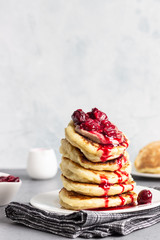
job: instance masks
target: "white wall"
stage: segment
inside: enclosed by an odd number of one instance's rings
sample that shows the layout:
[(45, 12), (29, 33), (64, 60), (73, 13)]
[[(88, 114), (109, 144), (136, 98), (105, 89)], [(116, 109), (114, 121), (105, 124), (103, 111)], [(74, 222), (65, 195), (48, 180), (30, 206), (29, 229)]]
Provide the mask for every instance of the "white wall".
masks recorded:
[(160, 139), (160, 1), (148, 0), (134, 1), (118, 0), (20, 0), (0, 0), (0, 168), (18, 168), (25, 167), (28, 151), (31, 147), (53, 147), (56, 151), (57, 157), (60, 162), (60, 155), (58, 151), (61, 139), (64, 135), (64, 128), (67, 124), (73, 111), (78, 108), (82, 108), (88, 111), (93, 107), (97, 107), (106, 112), (113, 123), (126, 133), (130, 140), (129, 150), (131, 161), (133, 161), (140, 148), (151, 141)]

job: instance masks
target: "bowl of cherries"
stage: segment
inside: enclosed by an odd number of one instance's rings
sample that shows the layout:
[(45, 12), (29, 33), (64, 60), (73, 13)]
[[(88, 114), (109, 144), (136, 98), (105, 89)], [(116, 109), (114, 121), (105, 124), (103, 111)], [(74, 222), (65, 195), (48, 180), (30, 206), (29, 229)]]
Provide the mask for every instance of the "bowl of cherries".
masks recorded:
[(20, 177), (17, 177), (10, 175), (9, 174), (0, 172), (0, 206), (6, 205), (7, 204), (11, 202), (18, 191), (22, 183), (22, 181), (18, 178)]

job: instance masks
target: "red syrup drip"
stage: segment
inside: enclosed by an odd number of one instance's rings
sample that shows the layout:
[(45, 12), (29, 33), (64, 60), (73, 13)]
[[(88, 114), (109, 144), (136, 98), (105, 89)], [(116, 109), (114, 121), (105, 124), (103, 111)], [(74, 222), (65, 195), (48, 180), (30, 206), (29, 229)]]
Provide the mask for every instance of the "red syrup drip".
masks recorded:
[(127, 160), (126, 156), (122, 155), (116, 159), (116, 164), (118, 165), (118, 169), (116, 170), (120, 170), (123, 166), (124, 165), (126, 165), (124, 164), (128, 161)]
[(101, 187), (104, 191), (104, 192), (103, 196), (107, 196), (108, 194), (108, 190), (109, 192), (110, 187), (111, 186), (107, 185), (100, 184), (99, 187)]
[(105, 175), (100, 175), (101, 182), (100, 186), (101, 184), (104, 185), (110, 185), (109, 181), (108, 180)]
[(125, 203), (125, 200), (120, 194), (119, 197), (121, 201), (121, 205), (122, 207)]
[(104, 198), (105, 202), (105, 208), (108, 208), (109, 201), (107, 196)]
[(129, 191), (133, 191), (134, 187), (133, 183), (132, 185), (131, 183), (132, 189)]
[(108, 194), (109, 188), (110, 190), (110, 185), (111, 185), (106, 177), (106, 176), (101, 175), (100, 177), (101, 179), (101, 184), (100, 182), (99, 187), (101, 187), (104, 191), (104, 195), (102, 195), (106, 197), (104, 199), (105, 203), (105, 208), (108, 208), (108, 205), (109, 201), (107, 196)]
[(127, 157), (123, 155), (123, 164), (124, 164), (128, 161)]
[(128, 148), (129, 144), (127, 140), (127, 137), (126, 139), (125, 137), (124, 142), (123, 142), (119, 145), (126, 147), (124, 148)]
[(100, 147), (96, 150), (99, 151), (100, 149), (103, 153), (100, 159), (102, 162), (106, 162), (108, 158), (109, 158), (113, 155), (111, 155), (111, 151), (113, 147), (110, 145), (108, 145), (104, 146), (106, 145), (101, 145), (99, 144)]
[(118, 210), (125, 209), (133, 207), (133, 204), (126, 204), (128, 205), (114, 207), (102, 208), (86, 209), (89, 211), (107, 211)]
[(118, 183), (121, 183), (122, 181), (122, 177), (120, 173), (116, 171), (113, 172), (118, 176)]
[(122, 188), (122, 190), (120, 194), (122, 194), (123, 193), (125, 188), (123, 184), (119, 184)]
[(120, 157), (116, 160), (117, 166), (118, 164), (118, 169), (116, 170), (120, 170), (122, 168), (122, 164), (123, 158), (122, 156)]
[(127, 182), (129, 179), (129, 174), (127, 172), (119, 170), (121, 173), (122, 174), (126, 176), (128, 178), (124, 181)]
[(108, 194), (109, 188), (110, 190), (110, 185), (111, 185), (108, 181), (108, 179), (104, 176), (102, 175), (100, 176), (101, 180), (101, 184), (99, 184), (99, 188), (100, 186), (104, 191), (104, 195), (102, 196), (107, 196)]
[[(131, 200), (131, 205), (133, 205), (134, 201), (134, 197), (131, 193), (129, 196)], [(132, 184), (132, 186), (133, 186), (133, 185)]]
[[(112, 157), (112, 156), (111, 152), (114, 147), (123, 146), (126, 148), (128, 147), (128, 143), (126, 138), (125, 141), (121, 143), (120, 144), (120, 141), (118, 145), (110, 144), (104, 145), (106, 144), (99, 144), (99, 149), (98, 147), (97, 151), (101, 150), (103, 152), (101, 158), (99, 159), (103, 162), (104, 162), (108, 160), (108, 158)], [(122, 154), (121, 156), (116, 159), (121, 159), (123, 156), (124, 162), (124, 163), (127, 162), (126, 156), (125, 158)]]

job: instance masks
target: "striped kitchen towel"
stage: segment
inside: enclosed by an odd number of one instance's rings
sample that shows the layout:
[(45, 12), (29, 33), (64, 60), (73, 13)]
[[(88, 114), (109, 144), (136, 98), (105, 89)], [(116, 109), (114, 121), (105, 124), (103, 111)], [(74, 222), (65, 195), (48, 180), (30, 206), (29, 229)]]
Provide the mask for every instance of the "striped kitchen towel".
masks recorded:
[(77, 211), (67, 215), (60, 215), (56, 213), (52, 213), (38, 209), (28, 204), (24, 204), (16, 202), (12, 202), (5, 208), (6, 216), (16, 223), (22, 224), (28, 227), (38, 230), (49, 232), (58, 235), (70, 238), (82, 237), (85, 238), (106, 237), (112, 235), (126, 235), (136, 230), (151, 226), (156, 223), (160, 222), (160, 205), (154, 208), (141, 210), (140, 211), (117, 213), (93, 211)]

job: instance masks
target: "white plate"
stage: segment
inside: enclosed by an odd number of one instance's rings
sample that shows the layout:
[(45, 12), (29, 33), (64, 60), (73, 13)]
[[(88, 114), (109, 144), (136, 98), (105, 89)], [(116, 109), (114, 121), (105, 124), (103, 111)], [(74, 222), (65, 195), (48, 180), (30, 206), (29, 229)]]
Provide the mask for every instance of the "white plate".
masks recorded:
[(135, 176), (143, 177), (152, 178), (160, 178), (160, 174), (156, 174), (146, 173), (141, 173), (136, 170), (134, 166), (132, 166), (132, 173), (131, 174)]
[[(55, 212), (59, 214), (65, 214), (63, 215), (69, 214), (75, 212), (75, 211), (64, 209), (61, 206), (60, 207), (58, 194), (59, 190), (55, 190), (55, 191), (43, 193), (35, 196), (30, 200), (30, 204), (35, 207), (39, 209), (51, 212)], [(141, 190), (146, 189), (150, 190), (152, 193), (152, 203), (148, 204), (141, 205), (135, 206), (128, 208), (124, 209), (110, 210), (109, 209), (109, 213), (116, 213), (129, 212), (138, 211), (155, 207), (160, 205), (160, 191), (150, 188), (142, 186), (136, 186), (135, 188), (135, 192), (138, 194)], [(102, 211), (107, 213), (108, 211)]]

